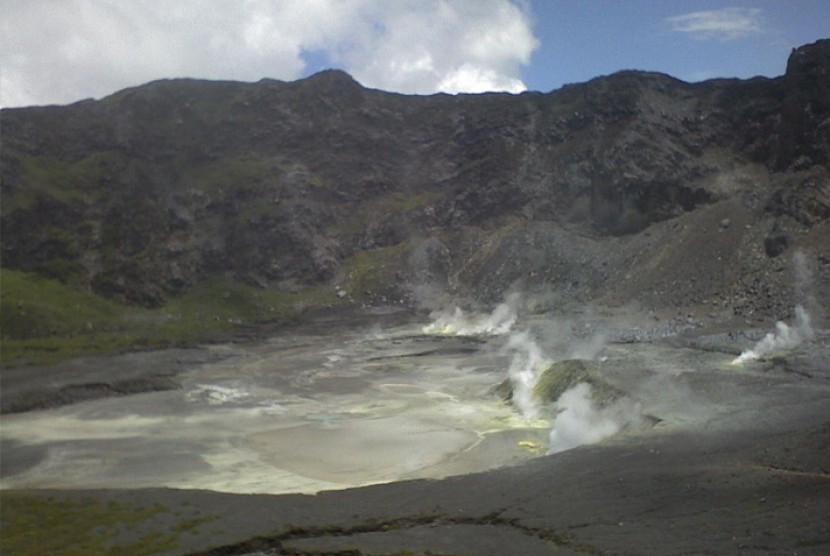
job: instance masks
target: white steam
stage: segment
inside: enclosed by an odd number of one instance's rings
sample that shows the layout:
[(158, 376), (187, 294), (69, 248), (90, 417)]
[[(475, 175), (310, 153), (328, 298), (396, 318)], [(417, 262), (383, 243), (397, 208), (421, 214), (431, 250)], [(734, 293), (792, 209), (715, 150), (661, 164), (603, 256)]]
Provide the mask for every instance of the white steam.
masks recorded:
[[(502, 352), (509, 357), (507, 376), (512, 388), (512, 403), (523, 418), (532, 421), (548, 417), (549, 413), (534, 391), (545, 369), (556, 359), (596, 359), (605, 348), (608, 340), (607, 333), (598, 330), (589, 323), (556, 319), (547, 321), (534, 332), (527, 330), (510, 333)], [(627, 398), (619, 399), (604, 407), (595, 406), (591, 398), (592, 386), (587, 383), (580, 383), (563, 393), (551, 407), (556, 414), (551, 431), (548, 453), (553, 454), (578, 446), (600, 441), (642, 421), (640, 405)], [(517, 314), (520, 298), (518, 294), (511, 294), (489, 314), (468, 314), (458, 307), (436, 311), (431, 314), (433, 322), (423, 328), (425, 334), (470, 335), (503, 335), (511, 331), (517, 321)], [(540, 337), (544, 339), (544, 349), (539, 341)]]
[(507, 374), (513, 389), (512, 401), (525, 419), (535, 419), (539, 417), (540, 410), (538, 401), (534, 394), (534, 388), (543, 369), (549, 362), (536, 342), (532, 339), (527, 331), (510, 335), (506, 348), (511, 354), (511, 359)]
[(772, 353), (790, 350), (796, 347), (806, 340), (812, 338), (813, 334), (809, 316), (802, 306), (798, 305), (795, 309), (796, 318), (793, 326), (781, 321), (776, 322), (775, 331), (766, 334), (753, 348), (746, 350), (738, 357), (732, 361), (732, 365), (739, 365), (749, 361), (756, 360)]
[(188, 401), (204, 401), (211, 405), (220, 405), (237, 403), (250, 397), (250, 393), (243, 388), (236, 384), (231, 385), (211, 384), (198, 384), (192, 391), (188, 392), (186, 397)]
[(509, 294), (503, 303), (499, 304), (490, 314), (468, 314), (458, 307), (448, 310), (435, 311), (430, 315), (434, 322), (422, 328), (424, 334), (461, 335), (503, 335), (510, 331), (517, 319), (520, 296), (516, 294)]
[(548, 454), (558, 453), (582, 445), (596, 443), (617, 433), (627, 426), (635, 424), (641, 420), (639, 406), (625, 399), (621, 400), (606, 408), (596, 408), (591, 399), (591, 385), (583, 382), (564, 392), (555, 403), (555, 408), (560, 411), (556, 417), (549, 438)]

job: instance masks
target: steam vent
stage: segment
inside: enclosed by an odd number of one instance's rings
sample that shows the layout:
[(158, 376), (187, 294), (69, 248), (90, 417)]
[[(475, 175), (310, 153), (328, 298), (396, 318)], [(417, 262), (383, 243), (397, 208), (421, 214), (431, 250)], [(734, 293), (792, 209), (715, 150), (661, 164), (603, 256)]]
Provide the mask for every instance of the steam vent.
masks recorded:
[(165, 79), (70, 105), (2, 109), (0, 163), (1, 328), (0, 551), (3, 555), (84, 554), (239, 556), (306, 555), (828, 554), (830, 548), (830, 39), (793, 49), (782, 77), (685, 82), (657, 72), (623, 71), (547, 92), (405, 95), (367, 88), (342, 71), (328, 70), (294, 82)]

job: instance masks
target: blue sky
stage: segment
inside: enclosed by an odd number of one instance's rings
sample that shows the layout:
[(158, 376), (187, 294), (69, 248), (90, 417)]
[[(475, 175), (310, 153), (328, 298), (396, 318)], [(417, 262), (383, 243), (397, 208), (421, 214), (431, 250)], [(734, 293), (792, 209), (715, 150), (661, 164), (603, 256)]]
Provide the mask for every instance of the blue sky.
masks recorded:
[[(541, 43), (522, 74), (529, 89), (547, 91), (566, 83), (581, 82), (622, 69), (639, 69), (663, 72), (688, 81), (717, 77), (777, 76), (784, 73), (788, 56), (792, 48), (823, 38), (830, 38), (830, 0), (713, 1), (709, 0), (533, 0), (531, 4), (534, 33)], [(710, 11), (714, 19), (708, 20), (710, 29), (719, 12), (725, 17), (744, 16), (758, 25), (730, 34), (727, 24), (708, 33), (701, 29), (680, 30), (676, 16)]]
[(66, 103), (102, 96), (156, 79), (180, 77), (256, 81), (264, 77), (285, 80), (298, 79), (330, 66), (346, 70), (367, 87), (412, 94), (539, 90), (546, 91), (624, 69), (659, 71), (689, 81), (718, 77), (777, 76), (783, 74), (791, 48), (830, 36), (830, 0), (253, 0), (2, 0), (4, 16), (0, 21), (0, 107)]

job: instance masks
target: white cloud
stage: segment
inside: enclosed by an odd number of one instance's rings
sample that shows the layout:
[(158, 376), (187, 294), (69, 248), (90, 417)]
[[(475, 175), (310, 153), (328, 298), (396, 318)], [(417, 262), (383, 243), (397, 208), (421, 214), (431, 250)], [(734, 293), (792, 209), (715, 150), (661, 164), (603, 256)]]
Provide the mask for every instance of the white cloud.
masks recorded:
[(0, 51), (0, 106), (72, 102), (87, 97), (98, 97), (158, 78), (185, 77), (255, 81), (265, 77), (288, 80), (299, 78), (307, 72), (306, 59), (308, 52), (323, 53), (335, 65), (351, 73), (366, 86), (407, 93), (506, 91), (517, 92), (525, 88), (519, 73), (539, 44), (533, 35), (529, 16), (510, 0), (298, 0), (134, 0), (5, 0), (1, 31), (4, 38)]
[(411, 93), (450, 92), (478, 92), (489, 90), (523, 91), (525, 87), (519, 78), (521, 66), (529, 63), (531, 54), (539, 44), (532, 33), (528, 16), (513, 3), (501, 0), (456, 1), (440, 0), (419, 0), (411, 2), (390, 2), (382, 4), (389, 10), (382, 14), (383, 30), (371, 36), (365, 48), (355, 49), (347, 54), (347, 67), (352, 68), (358, 80), (370, 86)]
[(764, 33), (762, 10), (755, 8), (743, 8), (731, 7), (709, 11), (700, 11), (666, 18), (665, 21), (672, 31), (686, 33), (697, 39), (712, 39), (728, 41)]
[(439, 91), (450, 93), (458, 93), (462, 92), (477, 93), (496, 90), (517, 93), (524, 91), (526, 87), (520, 79), (506, 77), (492, 70), (465, 64), (449, 73), (436, 85)]

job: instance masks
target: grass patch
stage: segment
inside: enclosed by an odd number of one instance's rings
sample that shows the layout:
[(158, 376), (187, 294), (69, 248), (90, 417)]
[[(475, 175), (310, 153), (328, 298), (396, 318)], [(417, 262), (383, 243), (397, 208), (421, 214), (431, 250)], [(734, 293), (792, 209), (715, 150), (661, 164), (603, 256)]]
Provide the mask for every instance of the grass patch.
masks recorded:
[(357, 252), (343, 263), (348, 270), (348, 282), (342, 286), (356, 299), (361, 299), (368, 292), (376, 292), (387, 287), (395, 282), (394, 277), (394, 272), (402, 267), (401, 261), (410, 247), (410, 241), (404, 241), (393, 246)]
[(48, 554), (56, 556), (143, 556), (161, 553), (177, 548), (181, 534), (197, 532), (199, 526), (217, 518), (213, 516), (199, 516), (180, 519), (162, 532), (155, 520), (170, 512), (164, 505), (143, 506), (112, 501), (106, 504), (88, 499), (70, 500), (21, 493), (7, 492), (2, 494), (2, 534), (0, 538), (0, 553), (9, 555)]
[(295, 317), (307, 309), (340, 303), (333, 290), (324, 286), (314, 286), (295, 292), (287, 292), (274, 289), (262, 289), (219, 277), (214, 277), (193, 288), (182, 296), (173, 299), (161, 309), (172, 321), (199, 327), (198, 323), (228, 323), (232, 325), (254, 324), (286, 319)]
[(102, 195), (108, 194), (112, 186), (112, 176), (122, 173), (131, 164), (122, 155), (114, 152), (98, 152), (75, 162), (66, 162), (50, 156), (36, 156), (25, 154), (18, 155), (22, 170), (20, 191), (16, 194), (4, 199), (2, 210), (4, 215), (19, 209), (25, 209), (31, 206), (39, 199), (46, 199), (66, 205), (94, 202)]
[(27, 339), (49, 336), (77, 334), (87, 330), (112, 327), (129, 309), (78, 288), (65, 285), (55, 280), (45, 278), (37, 274), (4, 269), (0, 269), (0, 327), (4, 339)]
[(229, 191), (244, 192), (256, 192), (263, 188), (279, 187), (282, 182), (282, 172), (280, 167), (271, 159), (248, 156), (226, 156), (208, 164), (200, 166), (185, 179), (190, 185), (210, 194), (216, 194)]
[(368, 222), (384, 220), (395, 221), (411, 217), (413, 213), (433, 205), (443, 198), (444, 194), (432, 191), (428, 191), (414, 195), (409, 195), (399, 192), (368, 202), (364, 202), (354, 209), (347, 218), (335, 225), (338, 233), (353, 236), (361, 234), (365, 229)]
[(47, 364), (82, 355), (111, 354), (128, 351), (190, 345), (226, 338), (241, 327), (291, 319), (309, 309), (344, 303), (326, 286), (311, 287), (295, 292), (258, 288), (223, 278), (211, 278), (157, 309), (148, 309), (120, 304), (85, 291), (78, 287), (65, 284), (34, 274), (0, 268), (0, 331), (2, 338), (2, 362)]

